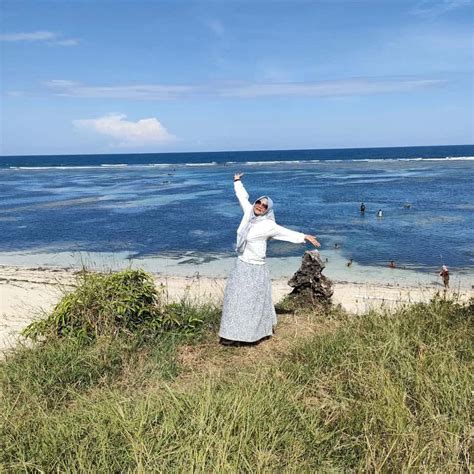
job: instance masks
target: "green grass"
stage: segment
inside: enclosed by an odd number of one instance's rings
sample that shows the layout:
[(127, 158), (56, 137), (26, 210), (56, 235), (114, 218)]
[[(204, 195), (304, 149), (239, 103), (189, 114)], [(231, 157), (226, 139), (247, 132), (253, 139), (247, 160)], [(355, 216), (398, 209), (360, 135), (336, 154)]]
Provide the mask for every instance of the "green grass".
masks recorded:
[[(185, 301), (167, 307), (163, 303), (160, 315), (168, 311), (170, 324), (156, 326), (156, 332), (139, 330), (102, 334), (88, 340), (57, 334), (31, 347), (20, 347), (0, 364), (0, 471), (137, 472), (337, 472), (341, 471), (428, 472), (468, 472), (471, 467), (470, 449), (472, 425), (470, 404), (473, 384), (472, 350), (474, 305), (436, 299), (429, 304), (412, 305), (393, 312), (372, 312), (355, 318), (338, 311), (327, 315), (341, 320), (331, 331), (302, 341), (290, 354), (269, 360), (254, 358), (251, 364), (237, 363), (248, 354), (259, 354), (260, 349), (225, 349), (210, 345), (214, 360), (222, 358), (220, 371), (207, 372), (204, 360), (199, 371), (181, 380), (178, 353), (181, 347), (216, 338), (217, 308)], [(180, 322), (197, 320), (201, 323), (189, 325)]]
[(392, 314), (373, 312), (339, 328), (337, 332), (326, 338), (316, 338), (299, 348), (284, 367), (296, 385), (303, 387), (302, 400), (317, 408), (313, 418), (321, 435), (329, 437), (320, 446), (339, 467), (376, 470), (420, 470), (449, 472), (468, 469), (470, 461), (469, 452), (469, 432), (472, 427), (470, 402), (473, 383), (472, 350), (474, 305), (464, 306), (437, 298), (428, 305), (420, 304), (407, 307)]

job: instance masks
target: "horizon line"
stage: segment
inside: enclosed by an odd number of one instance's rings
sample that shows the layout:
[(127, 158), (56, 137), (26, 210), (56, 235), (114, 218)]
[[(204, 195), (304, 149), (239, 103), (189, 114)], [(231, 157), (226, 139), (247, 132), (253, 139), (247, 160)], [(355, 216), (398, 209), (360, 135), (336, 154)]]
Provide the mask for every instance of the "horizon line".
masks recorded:
[(0, 159), (12, 157), (33, 157), (56, 156), (102, 156), (125, 155), (159, 155), (182, 154), (207, 154), (230, 153), (245, 153), (266, 152), (289, 151), (287, 152), (312, 151), (328, 151), (351, 150), (391, 149), (402, 148), (427, 148), (450, 147), (463, 147), (474, 146), (474, 143), (468, 143), (466, 144), (459, 144), (423, 145), (386, 146), (370, 147), (352, 147), (330, 148), (287, 148), (269, 149), (235, 150), (205, 151), (190, 151), (148, 152), (133, 152), (123, 153), (119, 152), (115, 153), (61, 153), (39, 154), (20, 154), (0, 155)]

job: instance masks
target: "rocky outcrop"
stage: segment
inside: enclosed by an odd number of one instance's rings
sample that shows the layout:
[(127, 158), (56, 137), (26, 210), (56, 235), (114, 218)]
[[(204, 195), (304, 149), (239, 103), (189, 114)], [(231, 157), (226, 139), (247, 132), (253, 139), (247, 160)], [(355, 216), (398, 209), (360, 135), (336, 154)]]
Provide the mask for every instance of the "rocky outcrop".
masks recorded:
[(325, 265), (322, 260), (318, 251), (313, 250), (311, 251), (306, 251), (302, 259), (301, 265), (299, 269), (293, 276), (288, 283), (293, 289), (288, 298), (302, 304), (330, 306), (332, 302), (331, 298), (333, 294), (333, 286), (332, 281), (322, 274)]

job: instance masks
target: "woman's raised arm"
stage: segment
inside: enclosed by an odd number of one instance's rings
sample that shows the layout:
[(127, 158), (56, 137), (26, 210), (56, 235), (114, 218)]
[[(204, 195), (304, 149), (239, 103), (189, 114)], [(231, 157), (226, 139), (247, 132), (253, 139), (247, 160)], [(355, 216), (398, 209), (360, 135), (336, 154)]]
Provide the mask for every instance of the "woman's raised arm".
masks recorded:
[(249, 201), (249, 196), (243, 185), (241, 181), (241, 177), (243, 176), (243, 173), (236, 173), (234, 176), (234, 188), (236, 195), (243, 210), (245, 212), (252, 208), (252, 204)]

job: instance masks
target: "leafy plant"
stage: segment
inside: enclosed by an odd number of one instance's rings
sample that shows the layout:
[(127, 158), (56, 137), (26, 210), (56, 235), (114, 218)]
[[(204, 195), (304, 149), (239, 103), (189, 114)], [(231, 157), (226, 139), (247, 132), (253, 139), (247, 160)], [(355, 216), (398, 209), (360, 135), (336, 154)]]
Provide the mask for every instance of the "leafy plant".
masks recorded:
[(103, 274), (83, 272), (79, 277), (77, 288), (72, 293), (66, 294), (56, 306), (48, 318), (32, 323), (24, 330), (23, 334), (34, 339), (40, 336), (68, 336), (88, 340), (93, 339), (100, 335), (116, 335), (120, 332), (133, 331), (157, 317), (163, 304), (153, 282), (151, 275), (141, 270), (132, 270), (128, 269), (117, 273)]
[(137, 333), (155, 335), (162, 332), (176, 332), (193, 335), (206, 325), (213, 326), (221, 313), (214, 304), (203, 304), (190, 300), (188, 295), (177, 302), (165, 303), (166, 287), (160, 286), (157, 290), (151, 275), (141, 270), (125, 270), (117, 273), (104, 274), (81, 272), (76, 289), (63, 297), (47, 318), (31, 323), (22, 334), (33, 339), (43, 338), (68, 337), (85, 342), (93, 340), (100, 336), (110, 336), (115, 337), (121, 334)]

